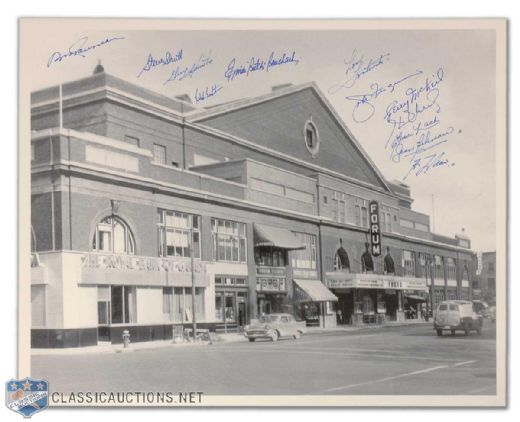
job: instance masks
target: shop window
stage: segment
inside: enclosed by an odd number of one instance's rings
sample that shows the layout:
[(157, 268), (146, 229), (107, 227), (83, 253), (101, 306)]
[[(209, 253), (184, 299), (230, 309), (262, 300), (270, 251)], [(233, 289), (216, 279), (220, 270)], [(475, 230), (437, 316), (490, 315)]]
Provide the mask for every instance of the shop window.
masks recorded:
[(136, 323), (136, 288), (133, 286), (111, 286), (111, 323), (115, 324), (122, 323)]
[[(177, 287), (173, 289), (173, 298), (167, 287), (163, 291), (163, 312), (166, 317), (167, 313), (170, 321), (179, 322), (193, 322), (193, 307), (192, 288), (187, 288)], [(204, 288), (195, 287), (195, 317), (197, 321), (203, 320), (205, 316), (204, 309)]]
[(305, 249), (292, 251), (292, 265), (294, 268), (307, 269), (316, 269), (316, 236), (314, 235), (296, 232), (292, 233), (307, 247)]
[(256, 247), (255, 250), (255, 261), (256, 265), (263, 266), (275, 266), (279, 267), (286, 266), (286, 254), (285, 250), (268, 248)]
[(168, 257), (172, 256), (177, 257), (191, 257), (191, 250), (194, 258), (201, 258), (201, 253), (200, 216), (173, 211), (163, 210), (159, 210), (159, 256)]
[(133, 234), (126, 223), (118, 217), (114, 216), (110, 216), (103, 219), (96, 227), (92, 242), (92, 246), (93, 250), (103, 252), (109, 252), (129, 254), (135, 254), (135, 242)]
[(246, 248), (246, 227), (244, 223), (212, 218), (213, 259), (214, 261), (246, 262), (247, 251)]
[(162, 145), (157, 144), (153, 144), (153, 162), (160, 164), (166, 165), (167, 162), (166, 157), (166, 147)]

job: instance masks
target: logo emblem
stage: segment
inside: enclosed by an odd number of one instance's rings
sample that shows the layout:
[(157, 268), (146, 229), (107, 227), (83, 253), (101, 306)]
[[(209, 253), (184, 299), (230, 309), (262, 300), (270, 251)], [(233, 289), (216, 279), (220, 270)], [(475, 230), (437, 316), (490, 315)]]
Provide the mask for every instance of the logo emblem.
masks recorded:
[(21, 414), (25, 418), (29, 418), (34, 414), (48, 407), (48, 382), (43, 380), (35, 379), (28, 377), (21, 380), (12, 379), (6, 383), (6, 406), (10, 409)]

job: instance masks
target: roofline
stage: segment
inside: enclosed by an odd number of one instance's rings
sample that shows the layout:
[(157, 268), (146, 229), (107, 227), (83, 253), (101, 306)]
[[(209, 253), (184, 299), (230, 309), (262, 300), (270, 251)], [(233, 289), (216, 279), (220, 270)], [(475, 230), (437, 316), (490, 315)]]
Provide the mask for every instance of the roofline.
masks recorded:
[[(390, 192), (395, 193), (387, 183), (385, 178), (338, 114), (335, 109), (314, 81), (285, 88), (256, 97), (240, 101), (232, 102), (210, 110), (200, 111), (192, 111), (185, 114), (187, 120), (194, 123), (198, 123), (202, 120), (206, 120), (213, 117), (232, 112), (276, 99), (309, 89), (313, 90), (340, 126), (346, 133), (362, 156), (373, 169), (383, 186)], [(191, 114), (195, 117), (190, 118)]]

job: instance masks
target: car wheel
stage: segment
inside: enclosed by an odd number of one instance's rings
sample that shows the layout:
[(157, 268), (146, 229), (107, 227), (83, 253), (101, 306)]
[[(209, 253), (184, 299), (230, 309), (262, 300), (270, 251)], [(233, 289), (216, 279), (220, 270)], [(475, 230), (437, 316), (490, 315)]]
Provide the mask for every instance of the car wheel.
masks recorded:
[(301, 335), (301, 334), (298, 330), (294, 336), (293, 335), (294, 339), (299, 339)]
[(438, 329), (436, 330), (437, 336), (442, 336), (442, 329)]
[(250, 338), (248, 339), (250, 342), (254, 342), (255, 340), (255, 338)]
[(272, 341), (275, 342), (278, 340), (279, 336), (279, 335), (278, 331), (274, 330), (271, 336)]

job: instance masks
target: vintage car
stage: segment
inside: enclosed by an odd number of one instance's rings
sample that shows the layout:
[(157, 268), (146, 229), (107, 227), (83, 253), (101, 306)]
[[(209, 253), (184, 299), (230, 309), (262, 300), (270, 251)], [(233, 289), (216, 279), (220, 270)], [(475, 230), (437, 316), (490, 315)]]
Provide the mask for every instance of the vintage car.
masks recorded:
[(299, 338), (301, 334), (305, 332), (306, 326), (305, 321), (296, 321), (291, 314), (283, 313), (275, 313), (266, 315), (260, 317), (257, 323), (252, 324), (245, 327), (244, 332), (245, 337), (249, 339), (250, 343), (259, 338), (271, 339), (272, 341), (276, 341), (281, 337), (291, 337), (295, 339)]
[(480, 335), (482, 332), (483, 318), (475, 312), (474, 306), (472, 302), (463, 300), (448, 300), (440, 303), (436, 309), (434, 316), (434, 320), (433, 327), (438, 336), (442, 336), (444, 330), (449, 330), (453, 336), (457, 330), (463, 330), (465, 335), (469, 335), (471, 331), (475, 331)]

